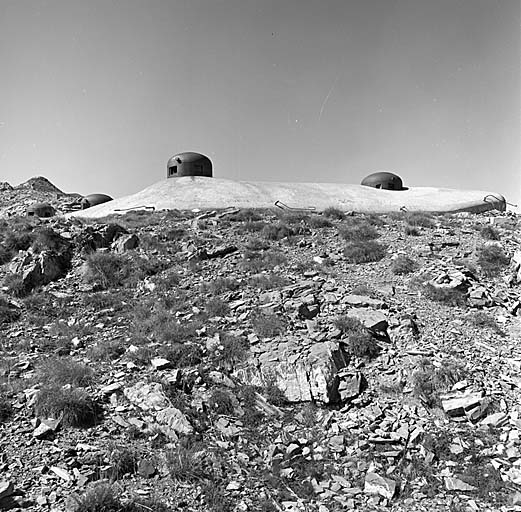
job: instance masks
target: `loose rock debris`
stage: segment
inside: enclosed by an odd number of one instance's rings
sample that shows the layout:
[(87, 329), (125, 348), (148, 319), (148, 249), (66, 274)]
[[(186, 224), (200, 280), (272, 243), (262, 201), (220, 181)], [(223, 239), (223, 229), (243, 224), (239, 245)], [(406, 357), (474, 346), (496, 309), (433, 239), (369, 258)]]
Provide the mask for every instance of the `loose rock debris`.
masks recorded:
[[(95, 225), (53, 218), (45, 223), (70, 244), (70, 261), (57, 272), (47, 274), (23, 297), (14, 296), (7, 276), (25, 273), (34, 260), (20, 253), (0, 268), (4, 285), (1, 303), (0, 430), (0, 509), (71, 511), (96, 484), (107, 484), (123, 505), (141, 499), (150, 510), (159, 502), (170, 510), (260, 510), (333, 512), (339, 510), (519, 510), (521, 483), (520, 321), (519, 256), (521, 244), (515, 216), (507, 224), (494, 223), (501, 236), (500, 245), (512, 261), (492, 277), (481, 272), (473, 251), (481, 242), (478, 228), (501, 216), (486, 215), (433, 217), (434, 227), (420, 228), (419, 236), (405, 235), (406, 217), (372, 219), (388, 253), (381, 261), (357, 265), (344, 262), (338, 225), (362, 218), (356, 215), (319, 226), (325, 216), (299, 217), (300, 235), (267, 240), (260, 231), (265, 220), (292, 223), (292, 218), (238, 210), (194, 216), (180, 212), (133, 213)], [(52, 359), (60, 388), (83, 391), (99, 408), (92, 423), (78, 429), (62, 424), (63, 403), (44, 409), (55, 414), (37, 414), (40, 391), (55, 382), (41, 368), (46, 359)], [(114, 256), (121, 272), (121, 283), (110, 287), (85, 280), (86, 257), (94, 252)], [(341, 316), (358, 320), (364, 340), (373, 340), (379, 349), (366, 356), (353, 350), (352, 333), (342, 331), (334, 321)], [(418, 267), (403, 275), (392, 274), (393, 254), (413, 257)], [(67, 372), (71, 361), (91, 369), (93, 378), (78, 386)], [(428, 285), (462, 294), (458, 303), (443, 302), (444, 296), (429, 295)]]

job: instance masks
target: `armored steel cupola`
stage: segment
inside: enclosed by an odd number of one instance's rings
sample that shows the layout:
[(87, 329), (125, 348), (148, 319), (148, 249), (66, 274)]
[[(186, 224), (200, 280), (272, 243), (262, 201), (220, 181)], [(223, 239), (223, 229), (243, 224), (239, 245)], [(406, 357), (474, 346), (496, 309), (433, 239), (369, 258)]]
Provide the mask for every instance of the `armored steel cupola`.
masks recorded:
[(361, 185), (367, 186), (379, 189), (390, 190), (404, 190), (402, 179), (398, 175), (388, 172), (377, 172), (367, 176), (362, 180)]
[(167, 178), (171, 178), (189, 176), (193, 176), (212, 177), (212, 163), (210, 159), (204, 155), (193, 152), (185, 152), (174, 155), (168, 160), (167, 167)]

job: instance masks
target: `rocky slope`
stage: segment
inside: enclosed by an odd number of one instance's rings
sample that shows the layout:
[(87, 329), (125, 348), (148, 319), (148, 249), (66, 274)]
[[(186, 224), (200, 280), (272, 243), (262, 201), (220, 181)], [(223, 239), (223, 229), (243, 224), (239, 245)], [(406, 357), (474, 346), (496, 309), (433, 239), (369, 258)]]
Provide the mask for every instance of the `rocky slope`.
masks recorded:
[(79, 202), (82, 196), (78, 194), (72, 194), (64, 193), (54, 185), (46, 177), (34, 177), (23, 183), (14, 187), (6, 182), (0, 182), (0, 218), (15, 215), (25, 215), (28, 206), (34, 203), (43, 202), (49, 203), (59, 212), (63, 212), (70, 211), (70, 206)]
[(230, 511), (451, 510), (518, 510), (521, 499), (520, 297), (521, 263), (519, 217), (505, 214), (451, 215), (400, 214), (379, 216), (347, 215), (333, 209), (320, 216), (270, 211), (232, 210), (197, 214), (186, 212), (135, 212), (94, 222), (59, 218), (43, 221), (13, 218), (3, 224), (1, 246), (0, 369), (0, 509), (93, 511), (140, 510)]

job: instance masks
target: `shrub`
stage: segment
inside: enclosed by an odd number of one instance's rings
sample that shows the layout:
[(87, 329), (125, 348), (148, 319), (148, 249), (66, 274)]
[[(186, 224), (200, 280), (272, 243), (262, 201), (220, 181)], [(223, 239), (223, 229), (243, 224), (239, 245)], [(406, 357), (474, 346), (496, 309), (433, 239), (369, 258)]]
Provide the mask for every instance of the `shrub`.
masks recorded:
[(499, 334), (504, 334), (502, 330), (494, 318), (489, 314), (483, 311), (475, 311), (468, 315), (467, 320), (473, 325), (480, 328), (487, 328), (492, 330)]
[(0, 424), (4, 422), (10, 418), (12, 414), (13, 410), (12, 405), (10, 400), (1, 388), (0, 390)]
[(348, 262), (357, 264), (364, 263), (375, 262), (380, 260), (386, 256), (386, 247), (373, 240), (369, 240), (365, 242), (353, 242), (346, 245), (343, 252), (344, 256)]
[(201, 285), (201, 290), (203, 293), (208, 292), (215, 294), (221, 294), (227, 291), (233, 291), (238, 289), (239, 284), (236, 280), (231, 278), (226, 278), (218, 277), (210, 282), (206, 282)]
[(437, 368), (429, 359), (425, 358), (420, 361), (418, 370), (413, 373), (412, 377), (413, 391), (416, 396), (422, 398), (428, 407), (433, 407), (439, 404), (439, 394), (448, 390), (457, 382), (465, 378), (466, 373), (464, 369), (461, 365), (451, 361), (445, 361)]
[(328, 207), (323, 211), (323, 215), (326, 217), (337, 220), (341, 220), (345, 219), (345, 213), (341, 210), (337, 208), (333, 207)]
[(254, 237), (256, 238), (249, 238), (244, 247), (249, 251), (258, 251), (265, 250), (269, 248), (269, 244), (264, 240), (259, 238)]
[(228, 334), (223, 334), (221, 337), (221, 341), (219, 347), (214, 352), (212, 357), (214, 364), (233, 370), (236, 365), (244, 360), (248, 357), (249, 345), (248, 341), (244, 338), (239, 337)]
[(260, 274), (249, 277), (248, 284), (255, 288), (259, 288), (262, 290), (269, 290), (277, 288), (281, 288), (287, 286), (291, 283), (287, 277), (277, 274)]
[(252, 325), (254, 330), (259, 336), (266, 337), (273, 337), (282, 334), (287, 328), (287, 322), (275, 314), (263, 312), (258, 310), (252, 314)]
[(248, 222), (260, 221), (262, 218), (261, 214), (257, 210), (253, 209), (245, 208), (247, 209), (242, 209), (238, 212), (227, 216), (226, 218), (233, 222)]
[(246, 221), (238, 230), (239, 232), (252, 233), (260, 232), (269, 224), (267, 224), (263, 221)]
[(7, 300), (0, 296), (0, 324), (5, 323), (10, 323), (17, 320), (20, 315), (18, 309), (11, 305)]
[(220, 389), (213, 389), (210, 394), (208, 402), (209, 409), (214, 413), (220, 415), (232, 415), (235, 409), (234, 405), (234, 401), (231, 394), (228, 390)]
[(166, 462), (171, 478), (175, 481), (190, 483), (201, 481), (210, 476), (206, 467), (204, 457), (205, 449), (204, 445), (196, 444), (190, 446), (180, 443), (177, 447), (166, 452)]
[(24, 284), (23, 279), (21, 274), (12, 273), (6, 275), (3, 281), (3, 286), (7, 288), (7, 293), (17, 298), (22, 298), (27, 296), (30, 292), (29, 288)]
[(225, 316), (229, 313), (230, 309), (226, 302), (219, 298), (212, 298), (207, 301), (205, 306), (205, 310), (209, 317), (221, 317)]
[(424, 212), (413, 212), (405, 214), (406, 221), (409, 226), (418, 227), (430, 228), (434, 228), (436, 224), (434, 219), (432, 215), (428, 213)]
[(315, 229), (320, 229), (328, 227), (330, 227), (333, 225), (331, 221), (326, 217), (318, 215), (315, 214), (310, 217), (308, 222), (309, 226)]
[(112, 361), (118, 358), (125, 353), (125, 346), (121, 340), (110, 340), (106, 341), (102, 341), (93, 346), (88, 350), (87, 355), (91, 360), (96, 361)]
[(0, 245), (0, 265), (3, 265), (11, 261), (12, 257), (13, 257), (13, 253), (5, 248), (4, 246)]
[(41, 389), (38, 393), (35, 403), (35, 411), (38, 416), (58, 418), (62, 416), (63, 425), (75, 427), (88, 427), (94, 425), (99, 418), (100, 414), (100, 410), (98, 406), (85, 391), (75, 388), (66, 388), (55, 386), (48, 386)]
[(274, 251), (267, 251), (262, 253), (252, 252), (245, 252), (243, 261), (241, 263), (242, 270), (252, 272), (258, 273), (264, 270), (268, 270), (286, 263), (287, 259), (282, 253)]
[(412, 272), (417, 269), (417, 265), (416, 261), (409, 257), (404, 255), (399, 255), (393, 260), (392, 264), (391, 269), (394, 274), (400, 275), (404, 275), (408, 274)]
[(40, 363), (37, 374), (38, 380), (41, 384), (48, 385), (63, 386), (68, 384), (74, 386), (78, 386), (85, 387), (93, 382), (93, 373), (92, 369), (82, 363), (78, 363), (69, 358), (61, 357), (50, 357)]
[(134, 449), (128, 446), (122, 446), (115, 443), (110, 443), (108, 447), (108, 460), (111, 466), (111, 476), (113, 480), (117, 480), (128, 474), (132, 474), (136, 473), (139, 460), (139, 453)]
[(483, 239), (488, 240), (490, 240), (499, 241), (501, 237), (499, 233), (496, 229), (489, 225), (485, 225), (487, 226), (483, 226), (480, 230), (480, 233)]
[(286, 224), (282, 222), (276, 222), (278, 223), (268, 224), (263, 227), (261, 233), (262, 236), (269, 240), (280, 240), (287, 237), (294, 235), (295, 231)]
[(379, 354), (380, 348), (376, 341), (358, 319), (344, 315), (334, 319), (334, 325), (346, 336), (347, 340), (348, 351), (353, 355), (357, 357), (363, 357), (372, 358)]
[(412, 226), (406, 225), (404, 229), (405, 234), (409, 236), (420, 236), (421, 233), (420, 232), (417, 228)]
[(338, 232), (340, 237), (345, 240), (351, 242), (358, 242), (374, 240), (380, 236), (376, 229), (366, 221), (358, 221), (354, 223), (344, 223), (338, 226)]
[(466, 297), (464, 293), (456, 289), (451, 288), (437, 287), (431, 284), (432, 283), (427, 283), (423, 288), (423, 292), (424, 296), (430, 300), (451, 306), (464, 306), (466, 303)]
[(159, 348), (159, 355), (169, 360), (174, 366), (179, 368), (195, 366), (201, 363), (203, 355), (203, 349), (198, 345), (194, 343), (172, 343), (172, 344)]
[(160, 512), (170, 512), (170, 508), (156, 500), (142, 500), (142, 499), (126, 501), (122, 501), (111, 485), (102, 483), (98, 483), (83, 495), (78, 497), (74, 496), (71, 498), (75, 501), (73, 508), (75, 512), (145, 512), (149, 511)]
[(506, 267), (509, 263), (510, 259), (503, 251), (501, 247), (494, 245), (483, 246), (478, 249), (478, 263), (486, 276), (493, 276), (499, 274), (502, 268)]
[(89, 283), (98, 283), (104, 288), (108, 288), (120, 286), (130, 273), (131, 269), (129, 263), (123, 256), (111, 253), (105, 253), (95, 252), (88, 255), (86, 262), (86, 271), (83, 278)]

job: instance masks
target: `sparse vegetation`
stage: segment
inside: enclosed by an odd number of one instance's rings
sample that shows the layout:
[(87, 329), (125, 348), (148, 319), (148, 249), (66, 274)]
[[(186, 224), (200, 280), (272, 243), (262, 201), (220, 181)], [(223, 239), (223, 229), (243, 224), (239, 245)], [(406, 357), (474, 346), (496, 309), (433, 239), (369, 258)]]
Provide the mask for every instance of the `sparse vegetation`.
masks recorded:
[(401, 275), (405, 275), (410, 273), (417, 269), (418, 266), (415, 260), (405, 255), (399, 255), (393, 260), (392, 264), (391, 269), (394, 274)]
[(496, 245), (486, 245), (477, 249), (478, 263), (485, 275), (492, 276), (499, 274), (504, 267), (508, 266), (510, 259), (504, 252), (502, 248)]
[(100, 408), (96, 402), (83, 389), (68, 387), (59, 387), (55, 385), (51, 385), (42, 388), (38, 393), (35, 404), (35, 411), (38, 416), (46, 418), (62, 418), (62, 422), (65, 426), (78, 427), (88, 427), (94, 425), (100, 417)]
[(380, 347), (373, 337), (358, 319), (344, 315), (335, 319), (334, 322), (335, 327), (339, 329), (346, 338), (348, 351), (353, 355), (357, 357), (364, 357), (371, 358), (376, 356), (380, 351)]
[(341, 238), (349, 242), (361, 242), (374, 240), (380, 236), (377, 230), (370, 224), (366, 221), (359, 221), (345, 222), (338, 226), (338, 233)]
[(444, 304), (448, 306), (459, 306), (461, 307), (466, 305), (466, 296), (464, 292), (454, 288), (434, 286), (433, 284), (428, 283), (423, 286), (423, 295), (430, 300)]
[(375, 262), (384, 258), (386, 254), (387, 250), (385, 246), (373, 240), (369, 240), (364, 242), (353, 242), (349, 243), (344, 247), (343, 254), (347, 262), (357, 264)]
[(501, 238), (499, 231), (490, 225), (485, 225), (480, 229), (480, 233), (482, 237), (484, 240), (488, 240), (499, 241)]
[(464, 379), (466, 375), (466, 371), (462, 365), (452, 361), (445, 361), (441, 364), (435, 366), (430, 359), (424, 358), (418, 363), (418, 369), (412, 374), (412, 381), (415, 395), (423, 401), (427, 406), (432, 407), (439, 405), (439, 397), (440, 393), (446, 392), (457, 382)]

